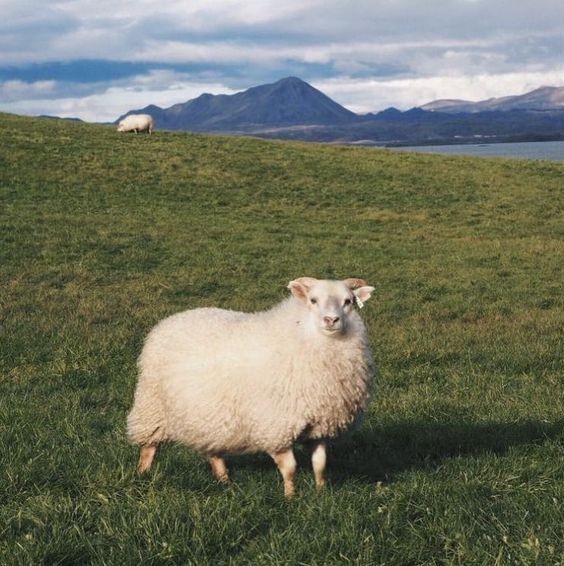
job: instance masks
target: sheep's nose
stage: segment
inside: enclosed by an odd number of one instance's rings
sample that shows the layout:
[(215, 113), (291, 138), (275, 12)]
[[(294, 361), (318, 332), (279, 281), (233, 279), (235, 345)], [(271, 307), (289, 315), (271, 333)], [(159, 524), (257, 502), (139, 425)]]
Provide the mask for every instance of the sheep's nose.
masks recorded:
[(338, 322), (339, 321), (339, 317), (325, 316), (323, 318), (324, 323), (328, 326), (332, 326)]

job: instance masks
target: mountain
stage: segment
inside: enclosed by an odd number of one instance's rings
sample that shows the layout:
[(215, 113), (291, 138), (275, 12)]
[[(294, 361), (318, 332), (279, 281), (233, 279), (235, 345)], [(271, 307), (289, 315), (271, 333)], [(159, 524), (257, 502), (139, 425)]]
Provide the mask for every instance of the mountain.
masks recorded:
[(351, 123), (358, 119), (357, 115), (337, 103), (307, 83), (296, 77), (288, 77), (272, 84), (260, 85), (232, 95), (221, 95), (203, 94), (196, 98), (164, 109), (152, 104), (142, 109), (129, 112), (117, 120), (131, 113), (148, 113), (152, 115), (160, 129), (174, 130), (211, 131), (251, 131), (259, 127), (284, 127), (300, 125), (327, 125)]
[(530, 92), (520, 95), (492, 98), (486, 100), (475, 102), (465, 100), (445, 99), (433, 101), (422, 106), (420, 108), (424, 110), (434, 112), (457, 113), (471, 113), (491, 111), (504, 111), (521, 110), (534, 111), (557, 110), (564, 110), (564, 87), (558, 87), (544, 86)]
[(404, 112), (386, 111), (365, 117), (357, 122), (347, 124), (301, 127), (273, 128), (269, 130), (255, 131), (253, 135), (262, 137), (335, 143), (391, 146), (459, 143), (485, 143), (527, 141), (547, 141), (564, 140), (564, 110), (542, 111), (544, 112), (523, 110), (464, 113), (431, 112), (417, 108)]
[(523, 95), (499, 98), (478, 102), (451, 100), (436, 101), (403, 112), (393, 107), (377, 113), (357, 115), (337, 103), (307, 83), (295, 77), (289, 77), (270, 84), (262, 85), (231, 95), (219, 95), (203, 94), (189, 101), (166, 108), (153, 105), (126, 113), (149, 113), (156, 121), (157, 129), (223, 133), (285, 139), (375, 145), (413, 145), (437, 143), (473, 143), (511, 141), (564, 140), (564, 87), (543, 87)]

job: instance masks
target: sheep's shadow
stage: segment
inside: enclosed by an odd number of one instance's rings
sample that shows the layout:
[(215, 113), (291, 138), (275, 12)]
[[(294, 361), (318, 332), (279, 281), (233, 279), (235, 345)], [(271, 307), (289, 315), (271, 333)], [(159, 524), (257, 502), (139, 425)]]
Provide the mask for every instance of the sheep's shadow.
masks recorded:
[(403, 472), (414, 469), (435, 469), (454, 458), (487, 454), (502, 456), (513, 447), (531, 444), (540, 445), (547, 441), (564, 437), (564, 420), (553, 423), (535, 421), (526, 421), (518, 423), (505, 423), (499, 422), (479, 423), (465, 422), (459, 423), (401, 422), (365, 427), (336, 442), (332, 447), (329, 460), (331, 480), (338, 483), (353, 478), (367, 482), (390, 481)]
[[(510, 448), (526, 445), (540, 445), (548, 441), (564, 438), (564, 419), (553, 424), (531, 420), (518, 423), (491, 422), (487, 423), (462, 422), (457, 424), (415, 421), (380, 424), (368, 424), (329, 445), (328, 478), (331, 483), (338, 484), (353, 480), (370, 483), (381, 482), (393, 482), (399, 474), (413, 469), (430, 470), (436, 469), (454, 458), (490, 454), (502, 457)], [(224, 487), (209, 481), (211, 476), (206, 462), (198, 457), (197, 471), (194, 478), (194, 460), (187, 466), (185, 449), (181, 447), (167, 458), (171, 468), (187, 470), (185, 474), (171, 474), (168, 481), (174, 481), (184, 488), (188, 487), (221, 491)], [(273, 460), (266, 454), (234, 456), (227, 458), (234, 482), (241, 472), (271, 473), (276, 469)], [(310, 466), (310, 452), (307, 445), (297, 446), (296, 455), (302, 475)]]
[[(512, 447), (530, 444), (539, 445), (549, 440), (564, 438), (564, 420), (553, 423), (529, 421), (518, 423), (436, 423), (411, 421), (369, 426), (364, 427), (330, 444), (328, 455), (328, 475), (331, 482), (340, 483), (354, 479), (362, 482), (393, 481), (400, 473), (413, 469), (435, 469), (453, 458), (486, 454), (502, 456)], [(260, 471), (273, 469), (274, 464), (267, 455), (237, 456), (230, 459), (236, 476), (238, 470), (248, 469)], [(310, 453), (306, 445), (295, 450), (300, 470), (308, 469)]]

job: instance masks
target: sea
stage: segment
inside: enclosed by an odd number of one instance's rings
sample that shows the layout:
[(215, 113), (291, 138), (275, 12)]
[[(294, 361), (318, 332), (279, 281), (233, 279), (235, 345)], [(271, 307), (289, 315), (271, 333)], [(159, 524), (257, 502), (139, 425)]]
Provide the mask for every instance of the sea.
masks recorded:
[(433, 153), (453, 155), (464, 155), (486, 157), (498, 157), (522, 159), (538, 159), (556, 161), (564, 161), (564, 141), (548, 141), (546, 142), (531, 142), (466, 144), (413, 146), (392, 148), (396, 150), (426, 153)]

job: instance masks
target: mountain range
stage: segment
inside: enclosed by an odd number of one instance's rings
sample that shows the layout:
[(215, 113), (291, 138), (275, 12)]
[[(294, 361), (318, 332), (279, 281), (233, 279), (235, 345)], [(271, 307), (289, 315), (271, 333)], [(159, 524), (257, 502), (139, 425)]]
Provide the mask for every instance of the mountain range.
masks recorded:
[(392, 108), (376, 113), (361, 115), (353, 113), (304, 81), (295, 77), (289, 77), (270, 84), (260, 85), (232, 95), (203, 94), (189, 101), (165, 108), (152, 105), (128, 112), (115, 122), (132, 113), (147, 113), (152, 115), (160, 129), (254, 135), (264, 137), (315, 141), (386, 145), (487, 141), (516, 141), (538, 139), (564, 139), (564, 87), (542, 87), (523, 95), (495, 98), (477, 102), (458, 100), (437, 100), (405, 112)]
[(492, 98), (486, 100), (475, 102), (453, 99), (437, 100), (421, 106), (422, 110), (456, 113), (471, 113), (489, 111), (532, 110), (542, 111), (547, 110), (564, 109), (564, 87), (558, 87), (544, 86), (530, 92), (520, 95)]

